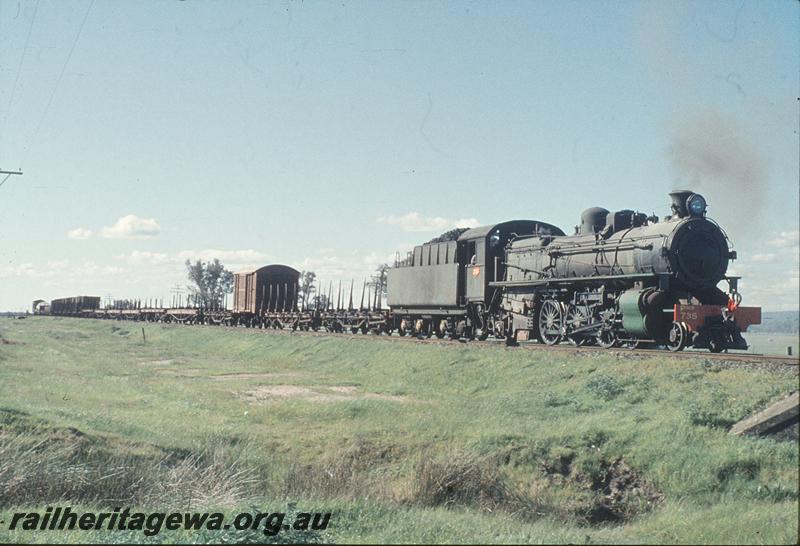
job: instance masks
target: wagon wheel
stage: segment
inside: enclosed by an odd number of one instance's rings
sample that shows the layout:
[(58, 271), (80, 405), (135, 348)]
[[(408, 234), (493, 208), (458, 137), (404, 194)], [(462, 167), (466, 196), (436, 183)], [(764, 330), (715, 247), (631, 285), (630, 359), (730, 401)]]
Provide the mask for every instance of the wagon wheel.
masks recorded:
[[(567, 332), (586, 326), (591, 318), (586, 308), (581, 306), (569, 305), (566, 316)], [(575, 346), (583, 346), (589, 341), (590, 336), (585, 333), (571, 334), (567, 333), (567, 338), (570, 343)]]
[(640, 339), (635, 336), (633, 336), (627, 339), (626, 339), (624, 343), (624, 347), (632, 350), (637, 349), (640, 343)]
[(720, 353), (726, 348), (726, 344), (724, 340), (717, 336), (711, 335), (708, 341), (708, 347), (710, 352), (715, 353)]
[(405, 319), (402, 319), (399, 324), (398, 329), (398, 335), (402, 337), (406, 336), (407, 334), (407, 327)]
[(674, 321), (670, 328), (667, 339), (667, 346), (670, 351), (675, 352), (681, 351), (687, 346), (688, 340), (688, 329), (685, 323)]
[(433, 324), (431, 320), (424, 320), (423, 323), (422, 328), (420, 333), (422, 337), (426, 338), (430, 338), (433, 334)]
[(612, 329), (606, 328), (600, 328), (595, 337), (597, 343), (601, 348), (608, 349), (614, 347), (618, 342), (618, 338), (616, 334)]
[(434, 332), (435, 336), (439, 339), (443, 339), (445, 337), (447, 328), (447, 324), (445, 320), (440, 320), (435, 323), (436, 325)]
[(558, 343), (562, 340), (562, 333), (564, 325), (564, 309), (561, 303), (552, 299), (547, 299), (542, 304), (539, 313), (539, 336), (541, 341), (548, 345), (554, 345)]
[(470, 339), (476, 339), (479, 341), (485, 341), (488, 337), (490, 333), (490, 329), (492, 324), (488, 317), (483, 316), (481, 321), (480, 326), (475, 325), (471, 327), (471, 335)]
[(506, 330), (504, 321), (500, 320), (496, 320), (493, 324), (493, 334), (497, 339), (502, 339), (506, 337)]

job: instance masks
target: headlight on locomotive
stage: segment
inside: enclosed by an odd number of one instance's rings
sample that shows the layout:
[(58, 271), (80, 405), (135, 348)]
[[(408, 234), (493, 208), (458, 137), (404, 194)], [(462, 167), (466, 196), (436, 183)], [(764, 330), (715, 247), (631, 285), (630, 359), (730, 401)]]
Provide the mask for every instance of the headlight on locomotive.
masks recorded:
[(686, 203), (686, 207), (690, 215), (694, 217), (701, 217), (705, 214), (707, 206), (706, 200), (699, 194), (693, 194), (688, 197)]

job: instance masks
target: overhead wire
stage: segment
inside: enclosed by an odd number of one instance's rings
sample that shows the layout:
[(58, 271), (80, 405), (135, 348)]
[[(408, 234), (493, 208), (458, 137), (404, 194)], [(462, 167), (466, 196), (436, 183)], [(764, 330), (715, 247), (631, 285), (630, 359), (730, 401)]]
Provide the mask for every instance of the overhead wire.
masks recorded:
[(36, 3), (27, 34), (26, 39), (21, 57), (17, 67), (17, 70), (7, 106), (4, 115), (2, 124), (0, 124), (0, 153), (2, 150), (3, 135), (13, 103), (18, 85), (22, 67), (28, 51), (33, 28), (38, 11), (40, 0), (36, 0)]
[(23, 158), (21, 164), (25, 161), (32, 145), (40, 130), (52, 104), (55, 95), (81, 35), (87, 19), (95, 1), (96, 0), (90, 0), (77, 33), (70, 48), (69, 52), (62, 67), (45, 108), (28, 144), (23, 151)]

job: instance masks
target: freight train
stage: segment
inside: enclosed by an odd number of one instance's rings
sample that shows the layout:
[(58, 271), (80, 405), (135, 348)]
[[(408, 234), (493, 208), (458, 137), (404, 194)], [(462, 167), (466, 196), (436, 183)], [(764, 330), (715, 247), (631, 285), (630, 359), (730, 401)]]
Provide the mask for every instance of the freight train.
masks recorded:
[(66, 302), (51, 301), (50, 314), (153, 321), (237, 325), (242, 326), (360, 332), (473, 339), (500, 338), (511, 344), (532, 339), (551, 346), (566, 341), (577, 346), (593, 344), (606, 348), (644, 343), (679, 351), (691, 346), (717, 352), (729, 349), (748, 349), (742, 334), (750, 324), (760, 324), (761, 308), (742, 306), (737, 276), (727, 275), (728, 264), (737, 257), (724, 230), (706, 215), (707, 205), (702, 195), (688, 191), (671, 192), (671, 213), (662, 219), (630, 210), (610, 211), (597, 206), (586, 210), (571, 236), (549, 223), (533, 220), (516, 220), (465, 230), (452, 240), (430, 242), (415, 247), (405, 258), (397, 260), (387, 273), (387, 310), (369, 296), (355, 308), (352, 287), (346, 307), (340, 293), (334, 304), (330, 288), (322, 308), (298, 300), (300, 272), (280, 264), (235, 274), (233, 310), (158, 306), (137, 304), (101, 309), (95, 299)]

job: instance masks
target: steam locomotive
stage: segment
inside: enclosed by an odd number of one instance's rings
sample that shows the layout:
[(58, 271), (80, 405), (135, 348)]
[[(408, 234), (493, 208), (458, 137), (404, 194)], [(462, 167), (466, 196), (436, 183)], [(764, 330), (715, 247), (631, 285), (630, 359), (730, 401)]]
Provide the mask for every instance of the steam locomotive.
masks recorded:
[[(740, 306), (739, 277), (726, 275), (729, 262), (737, 258), (722, 227), (706, 216), (707, 203), (702, 195), (688, 191), (673, 191), (671, 196), (671, 214), (662, 220), (631, 210), (609, 211), (598, 206), (584, 211), (573, 235), (567, 236), (558, 228), (545, 222), (518, 220), (467, 230), (454, 241), (429, 243), (415, 247), (404, 260), (398, 260), (388, 274), (388, 300), (394, 325), (403, 333), (486, 339), (490, 334), (513, 342), (534, 339), (551, 346), (565, 340), (575, 345), (595, 344), (607, 348), (619, 345), (633, 347), (644, 341), (678, 351), (690, 346), (717, 351), (748, 348), (741, 334), (749, 325), (760, 323), (760, 308)], [(716, 286), (724, 280), (727, 284), (727, 292)]]

